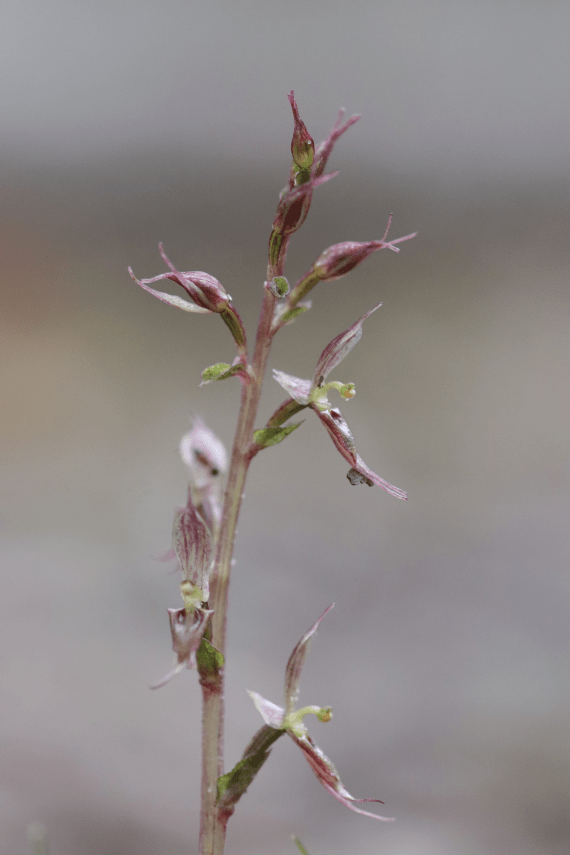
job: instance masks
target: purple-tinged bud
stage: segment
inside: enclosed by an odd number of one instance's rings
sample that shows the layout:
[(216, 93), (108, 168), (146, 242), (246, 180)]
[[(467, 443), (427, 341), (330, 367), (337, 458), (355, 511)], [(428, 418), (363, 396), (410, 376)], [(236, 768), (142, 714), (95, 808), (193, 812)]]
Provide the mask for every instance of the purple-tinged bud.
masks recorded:
[(345, 275), (374, 252), (383, 248), (382, 242), (377, 240), (364, 243), (360, 243), (348, 241), (331, 246), (321, 253), (314, 263), (312, 269), (321, 281), (332, 281)]
[(309, 170), (313, 164), (314, 154), (314, 142), (307, 129), (304, 123), (300, 118), (298, 108), (294, 96), (294, 92), (291, 91), (288, 97), (293, 113), (294, 121), (294, 131), (291, 146), (291, 150), (294, 162), (302, 171)]
[(272, 225), (273, 230), (283, 236), (290, 235), (299, 229), (307, 217), (312, 199), (313, 190), (318, 186), (337, 176), (338, 172), (332, 172), (310, 180), (286, 192), (279, 201), (275, 218)]
[(150, 283), (169, 279), (179, 284), (177, 277), (173, 274), (163, 274), (148, 279), (138, 280), (133, 271), (129, 266), (128, 271), (132, 279), (144, 290), (156, 297), (161, 301), (179, 308), (187, 312), (200, 313), (210, 313), (210, 310), (194, 303), (189, 302), (177, 295), (173, 295), (167, 292), (160, 291), (150, 287)]
[[(245, 331), (240, 316), (231, 304), (231, 297), (216, 278), (207, 273), (200, 271), (179, 272), (165, 254), (162, 244), (159, 244), (160, 254), (171, 272), (159, 275), (150, 279), (138, 280), (130, 268), (129, 273), (135, 282), (162, 301), (187, 311), (201, 313), (210, 312), (219, 313), (231, 332), (239, 352), (244, 357), (247, 353), (247, 348)], [(192, 304), (178, 296), (152, 289), (149, 284), (163, 280), (170, 280), (181, 286), (193, 300)]]
[[(172, 264), (164, 252), (162, 244), (158, 246), (162, 257), (171, 272), (159, 275), (148, 279), (138, 280), (129, 267), (129, 272), (134, 281), (147, 291), (163, 301), (188, 311), (201, 312), (222, 312), (227, 309), (231, 299), (219, 281), (211, 275), (201, 271), (179, 272)], [(164, 292), (157, 291), (149, 286), (153, 283), (165, 280), (170, 280), (181, 286), (187, 293), (194, 303), (190, 304), (178, 297)]]
[(327, 248), (316, 260), (310, 270), (322, 281), (332, 281), (345, 275), (367, 258), (371, 254), (376, 251), (387, 248), (395, 252), (399, 252), (397, 244), (415, 237), (417, 233), (413, 233), (391, 241), (386, 240), (393, 216), (390, 215), (385, 233), (382, 239), (363, 243), (349, 241), (340, 243)]
[(217, 279), (209, 274), (201, 271), (179, 272), (174, 266), (165, 253), (162, 244), (159, 244), (160, 253), (163, 260), (172, 272), (173, 276), (166, 274), (166, 278), (170, 278), (184, 288), (196, 304), (213, 312), (221, 312), (226, 309), (231, 298)]

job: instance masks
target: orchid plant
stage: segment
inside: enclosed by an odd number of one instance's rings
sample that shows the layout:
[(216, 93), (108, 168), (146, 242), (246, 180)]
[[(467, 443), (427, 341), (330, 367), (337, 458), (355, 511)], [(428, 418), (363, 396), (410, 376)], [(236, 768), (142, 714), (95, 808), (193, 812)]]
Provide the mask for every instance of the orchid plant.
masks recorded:
[[(241, 386), (241, 401), (230, 459), (220, 441), (202, 421), (196, 418), (191, 430), (181, 439), (180, 452), (189, 474), (187, 502), (174, 516), (172, 554), (180, 568), (182, 607), (168, 610), (175, 661), (172, 670), (152, 687), (157, 689), (185, 669), (196, 670), (203, 694), (202, 774), (199, 855), (223, 855), (227, 823), (237, 803), (269, 755), (272, 744), (285, 733), (299, 746), (321, 784), (339, 801), (356, 812), (381, 820), (389, 819), (356, 806), (376, 799), (356, 799), (343, 787), (336, 768), (309, 736), (304, 717), (313, 713), (322, 723), (331, 719), (331, 708), (313, 705), (296, 709), (300, 676), (310, 641), (331, 605), (299, 641), (290, 656), (285, 673), (284, 706), (279, 706), (253, 691), (248, 692), (264, 722), (233, 769), (225, 772), (223, 755), (224, 691), (228, 590), (236, 528), (249, 464), (259, 452), (282, 441), (301, 424), (288, 421), (306, 407), (314, 411), (350, 468), (347, 477), (351, 484), (377, 485), (401, 500), (407, 495), (372, 471), (358, 454), (349, 428), (339, 409), (328, 400), (333, 391), (348, 401), (355, 393), (355, 384), (326, 379), (360, 340), (364, 321), (382, 304), (378, 304), (330, 342), (320, 355), (312, 379), (303, 379), (275, 370), (274, 378), (289, 395), (262, 428), (254, 428), (273, 336), (312, 306), (306, 295), (320, 282), (329, 282), (344, 276), (374, 252), (386, 248), (398, 253), (398, 245), (416, 235), (410, 234), (392, 241), (388, 239), (391, 215), (383, 238), (364, 243), (346, 242), (326, 248), (292, 288), (283, 274), (290, 237), (300, 228), (308, 215), (314, 191), (337, 174), (324, 172), (335, 143), (359, 117), (354, 116), (343, 123), (343, 110), (325, 141), (315, 149), (291, 91), (288, 97), (293, 113), (292, 162), (288, 182), (280, 196), (269, 240), (267, 278), (263, 285), (260, 317), (253, 349), (248, 346), (244, 325), (228, 293), (217, 279), (201, 271), (179, 272), (160, 245), (160, 253), (168, 271), (149, 279), (137, 279), (129, 268), (133, 281), (160, 300), (190, 313), (218, 313), (230, 331), (237, 353), (232, 363), (215, 363), (202, 371), (202, 385), (236, 376)], [(188, 299), (154, 288), (167, 280), (181, 287)], [(295, 838), (299, 851), (307, 852)]]

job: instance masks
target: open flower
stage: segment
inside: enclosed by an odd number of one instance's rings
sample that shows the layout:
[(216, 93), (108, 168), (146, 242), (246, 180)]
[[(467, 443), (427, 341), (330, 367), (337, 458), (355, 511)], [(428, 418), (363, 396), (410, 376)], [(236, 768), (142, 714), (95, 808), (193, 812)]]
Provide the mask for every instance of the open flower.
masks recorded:
[(285, 674), (284, 699), (285, 707), (278, 706), (257, 693), (247, 690), (267, 726), (279, 731), (286, 731), (301, 749), (319, 781), (335, 798), (355, 812), (381, 820), (389, 821), (393, 818), (383, 817), (356, 807), (357, 803), (373, 802), (384, 804), (379, 799), (355, 799), (343, 786), (335, 766), (307, 734), (307, 729), (302, 720), (304, 716), (311, 713), (316, 715), (323, 722), (329, 721), (332, 716), (330, 707), (307, 706), (296, 710), (295, 707), (299, 691), (299, 680), (310, 640), (316, 632), (321, 621), (332, 608), (334, 604), (327, 608), (312, 627), (303, 636), (295, 647), (288, 661)]
[(340, 411), (331, 405), (328, 399), (329, 392), (334, 388), (345, 399), (351, 399), (356, 393), (354, 384), (335, 381), (325, 383), (327, 376), (342, 360), (358, 342), (362, 335), (362, 323), (382, 304), (378, 304), (358, 320), (348, 329), (333, 339), (320, 355), (312, 380), (298, 378), (277, 370), (273, 372), (276, 380), (292, 397), (282, 405), (268, 422), (268, 426), (274, 427), (304, 407), (309, 407), (314, 410), (323, 423), (336, 447), (351, 467), (347, 476), (351, 484), (365, 483), (370, 486), (377, 485), (397, 498), (406, 499), (406, 493), (384, 480), (368, 467), (357, 452), (351, 432)]
[[(172, 670), (163, 678), (150, 688), (156, 689), (164, 685), (185, 668), (192, 669), (197, 668), (197, 653), (213, 611), (207, 608), (212, 547), (210, 532), (192, 501), (192, 492), (189, 488), (186, 506), (176, 512), (173, 527), (173, 550), (178, 560), (181, 573), (180, 588), (184, 607), (176, 609), (168, 609), (169, 621), (175, 660)], [(202, 427), (193, 430), (206, 429)]]
[(199, 418), (195, 418), (191, 430), (184, 435), (180, 443), (180, 454), (189, 471), (189, 486), (193, 503), (215, 538), (221, 519), (223, 491), (223, 479), (227, 469), (227, 453), (221, 441)]

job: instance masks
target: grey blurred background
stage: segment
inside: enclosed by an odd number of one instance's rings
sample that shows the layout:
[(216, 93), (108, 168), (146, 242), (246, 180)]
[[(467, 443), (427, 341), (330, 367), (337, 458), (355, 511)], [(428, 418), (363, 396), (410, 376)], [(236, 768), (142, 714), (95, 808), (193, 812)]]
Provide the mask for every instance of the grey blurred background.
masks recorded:
[[(386, 826), (348, 811), (324, 791), (291, 740), (281, 740), (230, 823), (227, 850), (232, 855), (294, 855), (293, 832), (313, 855), (567, 855), (570, 850), (568, 325), (569, 217), (569, 3), (547, 2), (327, 2), (56, 1), (4, 5), (0, 21), (2, 144), (0, 215), (2, 251), (2, 592), (0, 853), (27, 854), (26, 825), (34, 819), (48, 826), (52, 855), (176, 855), (197, 851), (200, 721), (197, 681), (188, 672), (158, 693), (147, 689), (172, 663), (165, 607), (178, 605), (177, 576), (155, 558), (169, 547), (173, 509), (185, 500), (185, 476), (176, 447), (195, 412), (230, 444), (239, 392), (229, 381), (198, 389), (201, 368), (233, 357), (231, 340), (218, 318), (187, 315), (150, 298), (128, 279), (127, 264), (141, 277), (162, 272), (158, 240), (181, 269), (204, 269), (223, 281), (253, 335), (276, 196), (288, 177), (292, 120), (286, 93), (294, 88), (303, 119), (317, 142), (327, 134), (341, 106), (364, 117), (339, 143), (328, 167), (341, 175), (317, 192), (308, 221), (292, 243), (286, 273), (293, 282), (324, 247), (339, 241), (377, 238), (393, 210), (393, 235), (420, 232), (399, 254), (377, 253), (348, 278), (316, 289), (313, 310), (280, 334), (271, 366), (309, 377), (323, 345), (381, 299), (384, 307), (367, 322), (362, 342), (334, 374), (359, 392), (343, 409), (367, 464), (411, 495), (405, 504), (376, 489), (349, 487), (342, 460), (315, 418), (252, 466), (238, 537), (229, 629), (227, 763), (232, 765), (261, 721), (244, 689), (252, 688), (278, 702), (289, 650), (329, 602), (337, 602), (310, 650), (300, 701), (334, 706), (332, 723), (310, 722), (312, 736), (333, 759), (354, 795), (382, 797), (396, 822)], [(269, 382), (259, 422), (283, 399), (283, 391)]]

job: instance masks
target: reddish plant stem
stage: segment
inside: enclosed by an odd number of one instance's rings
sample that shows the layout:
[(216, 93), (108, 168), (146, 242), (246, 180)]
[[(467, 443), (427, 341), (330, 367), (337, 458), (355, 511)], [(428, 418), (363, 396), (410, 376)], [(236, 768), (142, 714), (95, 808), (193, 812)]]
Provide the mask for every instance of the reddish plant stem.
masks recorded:
[[(251, 383), (242, 385), (241, 403), (233, 445), (220, 529), (211, 581), (210, 606), (213, 610), (211, 643), (225, 656), (228, 598), (231, 564), (237, 523), (248, 469), (251, 458), (250, 449), (260, 396), (271, 343), (271, 327), (275, 298), (265, 289), (251, 368), (254, 377)], [(223, 855), (227, 818), (221, 815), (216, 804), (218, 779), (223, 773), (224, 673), (224, 666), (218, 670), (216, 678), (203, 684), (201, 821), (200, 828), (200, 855)]]

